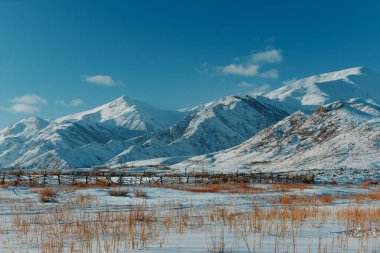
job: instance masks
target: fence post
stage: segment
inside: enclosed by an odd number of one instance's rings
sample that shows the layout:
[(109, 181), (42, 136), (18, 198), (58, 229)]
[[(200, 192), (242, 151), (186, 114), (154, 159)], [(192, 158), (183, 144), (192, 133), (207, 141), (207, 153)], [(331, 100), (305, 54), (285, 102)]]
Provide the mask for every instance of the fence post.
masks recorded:
[(123, 183), (123, 174), (122, 172), (119, 176), (119, 179), (118, 180), (120, 185), (124, 184)]

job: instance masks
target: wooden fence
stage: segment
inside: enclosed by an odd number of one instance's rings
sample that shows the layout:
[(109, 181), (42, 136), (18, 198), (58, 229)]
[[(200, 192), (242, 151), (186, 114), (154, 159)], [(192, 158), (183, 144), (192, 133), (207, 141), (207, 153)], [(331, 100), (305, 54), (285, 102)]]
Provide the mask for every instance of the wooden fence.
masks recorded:
[(277, 182), (290, 183), (314, 183), (315, 175), (311, 174), (277, 173), (213, 173), (206, 172), (186, 173), (150, 172), (112, 171), (101, 171), (85, 172), (81, 171), (65, 172), (53, 171), (47, 172), (39, 172), (29, 173), (21, 171), (13, 171), (9, 172), (0, 172), (0, 184), (24, 185), (35, 186), (58, 185), (80, 185), (103, 184), (104, 186), (123, 185), (138, 185), (161, 184), (182, 184), (205, 183), (215, 184), (226, 183), (273, 183)]

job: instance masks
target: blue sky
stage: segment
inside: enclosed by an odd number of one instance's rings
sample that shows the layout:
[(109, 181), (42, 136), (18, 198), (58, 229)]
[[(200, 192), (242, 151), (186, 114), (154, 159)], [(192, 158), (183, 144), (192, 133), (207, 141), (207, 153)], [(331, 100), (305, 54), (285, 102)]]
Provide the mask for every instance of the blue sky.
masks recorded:
[(124, 94), (149, 103), (160, 108), (173, 109), (188, 107), (228, 95), (263, 91), (280, 87), (285, 80), (357, 66), (366, 66), (380, 73), (380, 1), (291, 1), (251, 1), (195, 0), (191, 1), (95, 0), (0, 0), (0, 129), (16, 120), (34, 114), (46, 118), (53, 118), (90, 108), (112, 100)]

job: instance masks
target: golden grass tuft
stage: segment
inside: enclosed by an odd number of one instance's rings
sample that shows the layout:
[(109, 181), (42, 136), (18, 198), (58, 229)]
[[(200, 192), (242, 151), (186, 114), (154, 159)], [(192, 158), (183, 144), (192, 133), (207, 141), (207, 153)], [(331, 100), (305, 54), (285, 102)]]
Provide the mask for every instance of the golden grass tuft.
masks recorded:
[(40, 201), (44, 203), (55, 202), (56, 200), (56, 196), (57, 194), (55, 190), (50, 188), (44, 188), (40, 189), (36, 189), (36, 194), (37, 192), (40, 198)]
[(134, 192), (135, 197), (140, 198), (147, 198), (148, 196), (147, 192), (140, 189), (136, 189), (132, 192)]
[(307, 189), (313, 187), (313, 186), (309, 184), (299, 183), (275, 183), (271, 184), (271, 187), (270, 187), (273, 192), (289, 192), (289, 191), (294, 189), (301, 190)]
[(110, 196), (119, 197), (127, 197), (130, 192), (128, 189), (112, 188), (114, 189), (110, 189), (108, 192)]

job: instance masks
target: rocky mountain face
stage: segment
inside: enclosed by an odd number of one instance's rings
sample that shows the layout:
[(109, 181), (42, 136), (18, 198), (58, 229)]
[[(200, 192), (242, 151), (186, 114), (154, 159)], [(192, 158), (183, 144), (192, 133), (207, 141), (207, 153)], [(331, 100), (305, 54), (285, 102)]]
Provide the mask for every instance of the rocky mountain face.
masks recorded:
[(278, 170), (293, 170), (321, 168), (368, 168), (379, 167), (380, 139), (380, 118), (352, 107), (349, 103), (339, 101), (318, 108), (311, 116), (299, 111), (289, 116), (270, 127), (263, 130), (248, 140), (232, 148), (214, 153), (191, 158), (174, 166), (178, 168), (196, 169), (209, 168), (220, 170), (243, 169)]

